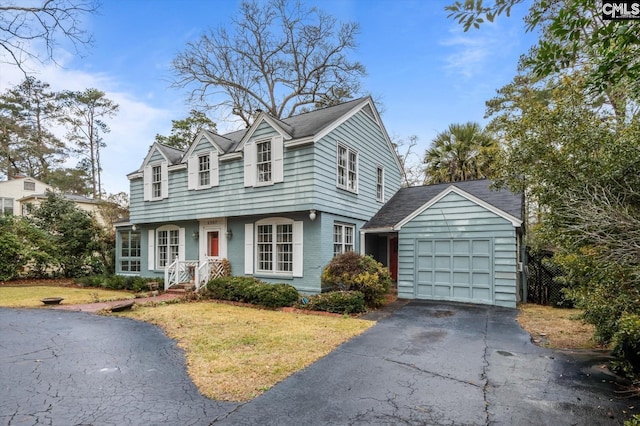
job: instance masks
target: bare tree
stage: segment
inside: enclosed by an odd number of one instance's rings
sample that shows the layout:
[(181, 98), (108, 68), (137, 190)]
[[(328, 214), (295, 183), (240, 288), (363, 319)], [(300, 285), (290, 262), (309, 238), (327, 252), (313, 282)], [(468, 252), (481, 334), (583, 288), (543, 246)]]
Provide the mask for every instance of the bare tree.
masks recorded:
[[(5, 63), (17, 65), (26, 77), (27, 73), (26, 61), (30, 59), (42, 63), (49, 61), (55, 62), (54, 51), (60, 38), (69, 40), (78, 54), (85, 47), (92, 44), (92, 36), (81, 28), (81, 19), (84, 15), (95, 13), (98, 8), (98, 3), (94, 0), (43, 0), (40, 6), (34, 4), (39, 2), (21, 2), (3, 1), (0, 5), (0, 63)], [(39, 53), (31, 44), (35, 42), (40, 42), (44, 44), (45, 53)]]
[(413, 186), (422, 184), (425, 180), (424, 169), (420, 156), (415, 150), (418, 143), (418, 136), (414, 135), (408, 136), (408, 141), (394, 137), (392, 142), (402, 167), (402, 173), (403, 187)]
[(174, 59), (173, 66), (177, 77), (173, 86), (190, 89), (190, 99), (210, 108), (225, 107), (249, 126), (257, 110), (264, 110), (279, 118), (285, 118), (320, 104), (334, 103), (337, 95), (343, 101), (360, 92), (359, 77), (366, 75), (363, 64), (348, 59), (348, 53), (355, 49), (359, 25), (354, 23), (337, 24), (336, 19), (315, 8), (305, 9), (300, 1), (292, 0), (271, 0), (262, 7), (255, 0), (242, 2), (238, 18), (232, 20), (230, 30), (219, 28), (202, 35), (198, 41), (188, 43), (186, 49)]

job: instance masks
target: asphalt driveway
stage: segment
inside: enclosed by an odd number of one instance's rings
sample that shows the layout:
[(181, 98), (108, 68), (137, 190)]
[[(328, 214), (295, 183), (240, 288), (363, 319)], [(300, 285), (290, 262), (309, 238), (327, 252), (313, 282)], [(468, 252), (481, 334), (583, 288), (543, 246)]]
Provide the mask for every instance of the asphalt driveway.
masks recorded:
[(380, 321), (377, 325), (306, 369), (300, 371), (251, 402), (240, 404), (216, 402), (202, 397), (187, 376), (182, 351), (156, 327), (131, 320), (64, 311), (0, 309), (0, 425), (207, 425), (211, 424), (336, 425), (402, 424), (417, 425), (573, 425), (622, 424), (625, 412), (637, 412), (637, 401), (616, 399), (614, 378), (601, 368), (606, 357), (595, 354), (553, 352), (534, 346), (515, 321), (516, 310), (466, 305), (412, 302)]

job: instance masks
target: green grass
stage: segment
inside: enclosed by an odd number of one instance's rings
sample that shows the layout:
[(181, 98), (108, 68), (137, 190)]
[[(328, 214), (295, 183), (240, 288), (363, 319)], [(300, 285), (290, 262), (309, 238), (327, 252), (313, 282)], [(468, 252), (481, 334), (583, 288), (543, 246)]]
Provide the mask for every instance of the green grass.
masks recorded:
[(61, 304), (84, 304), (114, 300), (120, 300), (131, 299), (135, 297), (133, 293), (124, 291), (97, 289), (95, 288), (87, 289), (68, 287), (44, 286), (28, 286), (23, 285), (14, 287), (4, 286), (0, 287), (0, 306), (7, 307), (39, 307), (44, 306), (40, 299), (51, 297), (61, 297), (64, 299)]

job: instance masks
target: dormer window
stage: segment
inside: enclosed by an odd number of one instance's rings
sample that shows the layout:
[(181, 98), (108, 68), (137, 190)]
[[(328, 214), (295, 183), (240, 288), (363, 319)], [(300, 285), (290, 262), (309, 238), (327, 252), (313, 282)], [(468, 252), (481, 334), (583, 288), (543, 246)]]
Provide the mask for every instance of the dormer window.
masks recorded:
[(198, 178), (200, 186), (210, 186), (210, 155), (202, 155), (198, 157), (199, 168), (198, 166)]
[(257, 157), (257, 179), (258, 183), (271, 183), (271, 172), (272, 168), (271, 157), (272, 159), (271, 150), (271, 139), (266, 141), (261, 141), (256, 143)]
[(165, 162), (145, 166), (143, 178), (144, 182), (144, 201), (154, 201), (168, 198), (168, 164)]
[(260, 139), (246, 143), (244, 147), (244, 187), (256, 187), (275, 184), (284, 181), (284, 175), (283, 160), (284, 154), (283, 150), (284, 146), (282, 136), (275, 136), (268, 139)]
[(201, 190), (219, 186), (219, 160), (217, 150), (212, 150), (192, 155), (188, 160), (188, 190)]
[(152, 166), (152, 198), (162, 198), (162, 179), (161, 166)]

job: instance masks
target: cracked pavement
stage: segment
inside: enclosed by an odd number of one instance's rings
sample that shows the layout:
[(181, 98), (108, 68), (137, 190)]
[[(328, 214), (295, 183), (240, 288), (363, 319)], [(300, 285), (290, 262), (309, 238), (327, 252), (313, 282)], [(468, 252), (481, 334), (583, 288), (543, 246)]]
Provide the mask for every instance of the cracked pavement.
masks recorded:
[(182, 351), (155, 326), (127, 319), (61, 311), (0, 309), (0, 425), (301, 425), (575, 425), (622, 424), (626, 414), (637, 413), (637, 401), (615, 399), (616, 379), (601, 368), (607, 357), (597, 353), (551, 351), (535, 346), (514, 320), (518, 311), (493, 307), (427, 302), (411, 302), (309, 367), (297, 373), (254, 400), (243, 404), (213, 401), (201, 396), (187, 375)]

